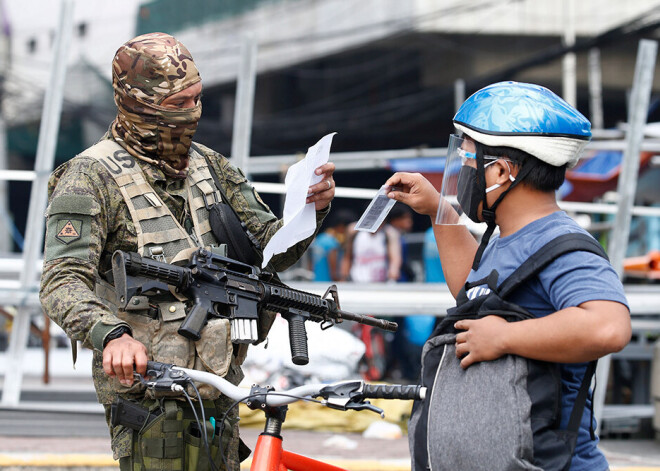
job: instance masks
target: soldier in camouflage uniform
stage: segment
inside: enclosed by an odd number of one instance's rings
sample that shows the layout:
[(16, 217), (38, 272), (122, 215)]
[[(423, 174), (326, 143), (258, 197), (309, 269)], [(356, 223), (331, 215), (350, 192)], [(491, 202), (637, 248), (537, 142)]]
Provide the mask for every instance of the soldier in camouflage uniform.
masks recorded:
[[(119, 112), (103, 139), (54, 171), (50, 179), (47, 229), (40, 297), (45, 312), (74, 340), (93, 350), (93, 376), (99, 402), (105, 406), (108, 420), (111, 402), (119, 395), (161, 412), (158, 420), (140, 433), (121, 426), (110, 426), (113, 453), (122, 470), (210, 470), (204, 450), (189, 432), (192, 416), (184, 400), (155, 396), (133, 380), (133, 368), (144, 375), (148, 358), (214, 372), (237, 384), (243, 378), (240, 367), (245, 351), (231, 345), (227, 319), (214, 319), (203, 329), (200, 341), (192, 341), (175, 333), (185, 313), (183, 302), (166, 293), (159, 299), (135, 300), (135, 308), (118, 309), (111, 282), (106, 275), (111, 268), (110, 259), (115, 250), (129, 251), (171, 262), (178, 251), (219, 244), (209, 227), (207, 198), (219, 194), (208, 167), (213, 167), (228, 201), (262, 248), (282, 225), (239, 171), (222, 156), (208, 148), (191, 142), (201, 115), (201, 79), (189, 51), (173, 37), (162, 33), (151, 33), (126, 42), (117, 52), (112, 64), (114, 95)], [(308, 202), (313, 202), (317, 210), (317, 231), (334, 196), (334, 164), (328, 163), (315, 170), (324, 180), (310, 187)], [(224, 433), (211, 448), (217, 458), (217, 446), (222, 442), (230, 469), (239, 469), (239, 442), (236, 409), (229, 414)], [(273, 257), (269, 269), (281, 272), (299, 259), (314, 236)], [(213, 388), (200, 389), (208, 415), (220, 418), (232, 402)], [(261, 314), (259, 338), (264, 339), (272, 319)]]

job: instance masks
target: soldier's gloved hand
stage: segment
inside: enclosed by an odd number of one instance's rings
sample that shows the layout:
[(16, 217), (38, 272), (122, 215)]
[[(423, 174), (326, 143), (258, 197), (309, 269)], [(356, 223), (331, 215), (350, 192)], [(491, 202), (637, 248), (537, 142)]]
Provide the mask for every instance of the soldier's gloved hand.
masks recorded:
[(131, 386), (133, 383), (133, 376), (134, 364), (136, 371), (142, 375), (146, 375), (146, 365), (148, 360), (146, 347), (140, 342), (136, 340), (128, 334), (124, 333), (121, 337), (109, 341), (106, 345), (103, 351), (103, 368), (105, 373), (112, 377), (116, 377), (124, 386)]
[(316, 211), (324, 209), (329, 205), (335, 194), (335, 183), (333, 178), (333, 174), (335, 169), (335, 164), (331, 162), (330, 161), (314, 170), (316, 175), (322, 175), (322, 180), (318, 183), (309, 187), (308, 192), (309, 196), (307, 198), (306, 203), (314, 202)]

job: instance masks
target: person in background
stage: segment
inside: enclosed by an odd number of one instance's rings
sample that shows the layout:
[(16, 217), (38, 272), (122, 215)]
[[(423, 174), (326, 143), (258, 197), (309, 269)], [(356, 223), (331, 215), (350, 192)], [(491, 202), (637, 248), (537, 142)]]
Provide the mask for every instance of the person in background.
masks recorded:
[[(387, 369), (386, 377), (394, 381), (414, 381), (419, 374), (420, 354), (417, 350), (416, 346), (409, 341), (409, 325), (416, 323), (410, 316), (403, 316), (392, 319), (400, 325), (396, 333), (386, 335)], [(405, 239), (405, 235), (411, 232), (413, 228), (413, 212), (408, 206), (397, 203), (392, 208), (386, 219), (387, 223), (399, 233), (402, 260), (398, 282), (411, 282), (415, 280), (415, 274), (410, 265), (408, 244)]]
[(424, 232), (423, 253), (423, 257), (425, 276), (425, 281), (429, 283), (444, 283), (445, 279), (436, 241), (432, 225)]
[(413, 212), (408, 206), (401, 204), (395, 204), (386, 218), (388, 224), (398, 231), (401, 248), (401, 262), (400, 275), (397, 282), (409, 282), (415, 280), (415, 274), (410, 265), (409, 252), (408, 244), (405, 239), (405, 235), (411, 232), (413, 228)]
[(341, 262), (344, 252), (344, 245), (346, 241), (346, 235), (348, 227), (354, 219), (354, 215), (352, 211), (346, 210), (339, 210), (331, 214), (327, 219), (327, 228), (316, 237), (311, 246), (311, 262), (314, 275), (314, 281), (339, 281), (341, 277)]
[[(400, 235), (398, 231), (387, 223), (383, 222), (376, 232), (355, 231), (355, 222), (349, 226), (345, 250), (342, 262), (341, 281), (352, 281), (358, 283), (394, 283), (400, 278), (401, 257), (401, 248)], [(365, 378), (369, 380), (380, 380), (386, 375), (388, 358), (386, 347), (389, 335), (368, 326), (357, 325), (351, 330), (369, 346), (364, 361), (366, 368)]]
[[(432, 315), (415, 315), (413, 316), (406, 316), (403, 321), (402, 330), (404, 334), (407, 358), (411, 359), (407, 364), (408, 366), (404, 376), (407, 380), (414, 381), (418, 380), (421, 369), (421, 357), (422, 349), (424, 344), (431, 334), (436, 324), (437, 318)], [(423, 255), (425, 282), (430, 283), (444, 283), (445, 281), (432, 226), (424, 232)]]
[(387, 223), (383, 223), (376, 232), (356, 231), (354, 222), (348, 227), (346, 245), (341, 268), (341, 281), (349, 280), (362, 283), (395, 282), (399, 279), (402, 259), (400, 236), (399, 232)]

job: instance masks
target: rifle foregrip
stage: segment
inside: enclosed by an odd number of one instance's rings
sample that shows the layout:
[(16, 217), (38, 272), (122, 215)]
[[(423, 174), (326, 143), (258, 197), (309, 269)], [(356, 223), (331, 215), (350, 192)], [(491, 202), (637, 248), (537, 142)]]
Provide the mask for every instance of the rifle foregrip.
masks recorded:
[(288, 318), (290, 343), (292, 358), (292, 362), (297, 365), (305, 365), (309, 363), (307, 338), (304, 324), (305, 320), (302, 316), (294, 315), (290, 315)]

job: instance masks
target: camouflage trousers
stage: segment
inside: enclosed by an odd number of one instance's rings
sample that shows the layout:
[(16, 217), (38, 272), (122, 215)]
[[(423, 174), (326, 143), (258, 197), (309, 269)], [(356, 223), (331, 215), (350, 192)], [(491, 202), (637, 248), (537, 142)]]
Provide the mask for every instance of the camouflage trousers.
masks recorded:
[[(160, 400), (145, 399), (141, 404), (151, 410), (160, 409), (160, 413), (156, 419), (139, 432), (119, 425), (114, 427), (110, 424), (110, 406), (105, 406), (106, 418), (110, 427), (114, 459), (119, 459), (120, 471), (150, 471), (154, 470), (181, 471), (212, 471), (211, 458), (217, 469), (227, 471), (238, 471), (240, 467), (239, 453), (243, 459), (249, 455), (249, 449), (240, 441), (238, 426), (238, 408), (234, 407), (228, 414), (223, 427), (220, 427), (221, 419), (233, 401), (224, 396), (214, 401), (206, 400), (204, 404), (208, 442), (207, 448), (191, 407), (188, 403), (172, 399)], [(199, 403), (195, 403), (197, 415), (201, 419)], [(216, 428), (211, 425), (211, 416), (216, 422)]]

